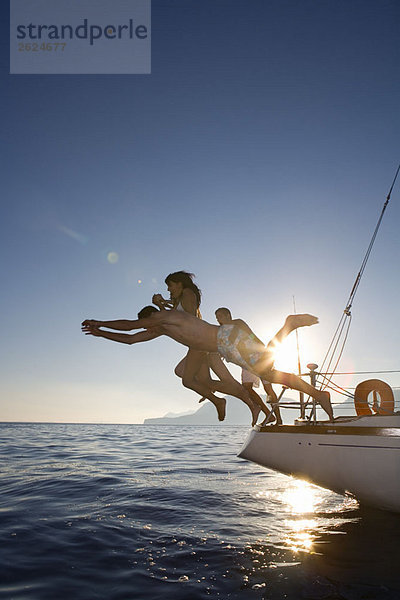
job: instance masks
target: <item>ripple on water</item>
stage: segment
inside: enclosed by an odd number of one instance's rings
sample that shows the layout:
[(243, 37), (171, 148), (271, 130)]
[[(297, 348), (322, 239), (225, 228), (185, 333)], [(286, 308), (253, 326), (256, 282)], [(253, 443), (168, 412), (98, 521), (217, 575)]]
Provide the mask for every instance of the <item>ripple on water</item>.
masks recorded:
[(357, 503), (303, 484), (235, 458), (247, 428), (214, 428), (71, 425), (22, 425), (2, 424), (0, 428), (3, 456), (0, 478), (0, 514), (2, 554), (0, 560), (0, 599), (53, 600), (76, 599), (133, 600), (228, 598), (293, 599), (398, 600), (400, 589), (398, 572), (400, 527), (398, 516), (359, 509)]

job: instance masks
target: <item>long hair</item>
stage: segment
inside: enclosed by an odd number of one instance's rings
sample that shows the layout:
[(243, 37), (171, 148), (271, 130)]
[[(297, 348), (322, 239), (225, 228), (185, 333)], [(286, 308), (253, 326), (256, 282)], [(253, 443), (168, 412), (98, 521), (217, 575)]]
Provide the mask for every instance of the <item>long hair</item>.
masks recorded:
[(195, 283), (193, 282), (194, 274), (183, 271), (180, 271), (169, 274), (165, 279), (165, 283), (168, 285), (169, 281), (176, 283), (182, 283), (183, 289), (188, 288), (192, 290), (195, 294), (198, 306), (199, 308), (201, 301), (201, 291)]

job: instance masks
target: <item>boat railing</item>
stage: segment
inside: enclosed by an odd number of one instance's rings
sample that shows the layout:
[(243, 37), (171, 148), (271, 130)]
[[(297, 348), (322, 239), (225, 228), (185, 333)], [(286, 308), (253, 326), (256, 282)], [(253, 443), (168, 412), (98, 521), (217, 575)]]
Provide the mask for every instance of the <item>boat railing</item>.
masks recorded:
[[(268, 402), (271, 406), (272, 410), (268, 416), (264, 420), (261, 424), (261, 427), (272, 423), (275, 418), (275, 408), (293, 408), (300, 409), (300, 419), (309, 422), (316, 422), (316, 403), (315, 399), (311, 398), (312, 404), (310, 416), (306, 417), (305, 413), (309, 400), (304, 401), (304, 394), (300, 393), (300, 402), (282, 402), (281, 400), (286, 390), (291, 389), (286, 386), (282, 386), (282, 389), (278, 397), (276, 402)], [(300, 376), (309, 376), (311, 385), (316, 388), (317, 373), (316, 370), (319, 366), (313, 362), (307, 365), (309, 372)]]
[[(290, 388), (282, 385), (282, 389), (275, 402), (269, 402), (272, 409), (270, 413), (261, 424), (263, 426), (270, 424), (274, 421), (275, 415), (275, 409), (285, 408), (299, 410), (301, 416), (296, 421), (306, 422), (309, 424), (317, 422), (317, 401), (313, 398), (309, 396), (305, 402), (304, 398), (304, 394), (300, 392), (300, 402), (283, 400), (283, 395)], [(354, 411), (356, 397), (352, 392), (357, 388), (344, 388), (330, 381), (330, 385), (326, 385), (330, 390), (342, 395), (347, 399), (343, 402), (332, 402), (333, 405), (338, 404), (342, 410), (351, 409)], [(308, 372), (301, 373), (300, 377), (310, 377), (310, 383), (313, 387), (317, 387), (317, 382), (318, 378), (325, 379), (325, 376), (317, 371), (318, 365), (314, 363), (307, 364)], [(336, 373), (336, 375), (366, 375), (379, 374), (383, 373), (388, 374), (400, 373), (400, 370), (391, 370), (389, 371), (380, 371), (372, 372), (364, 371), (348, 373)], [(374, 392), (372, 406), (375, 413), (377, 404), (377, 392)], [(395, 397), (394, 409), (400, 409)], [(308, 415), (305, 414), (308, 407), (311, 409)], [(329, 372), (324, 375), (331, 375)], [(394, 386), (393, 389), (399, 389)]]

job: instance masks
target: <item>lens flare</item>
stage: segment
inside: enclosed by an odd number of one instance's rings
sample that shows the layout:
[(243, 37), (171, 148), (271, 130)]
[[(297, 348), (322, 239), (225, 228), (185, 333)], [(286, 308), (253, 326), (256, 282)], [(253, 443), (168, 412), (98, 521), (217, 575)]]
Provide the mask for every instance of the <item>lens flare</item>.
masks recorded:
[(107, 260), (110, 264), (114, 264), (118, 262), (119, 258), (119, 256), (117, 252), (109, 252), (107, 255)]
[(79, 233), (62, 225), (59, 225), (57, 229), (66, 235), (77, 241), (83, 245), (87, 243), (88, 242), (88, 238), (82, 234)]

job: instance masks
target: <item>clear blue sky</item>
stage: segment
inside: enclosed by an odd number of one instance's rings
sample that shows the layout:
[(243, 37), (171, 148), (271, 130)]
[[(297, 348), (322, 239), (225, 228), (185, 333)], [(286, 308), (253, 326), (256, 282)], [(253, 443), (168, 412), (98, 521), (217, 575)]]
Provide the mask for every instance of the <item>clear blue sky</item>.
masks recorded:
[[(318, 314), (321, 324), (302, 333), (303, 362), (320, 362), (339, 319), (400, 159), (399, 136), (400, 115), (399, 50), (400, 3), (390, 0), (152, 0), (152, 75), (101, 76), (9, 75), (7, 2), (1, 3), (1, 141), (2, 155), (1, 282), (2, 328), (0, 420), (142, 422), (143, 418), (196, 408), (196, 395), (182, 387), (172, 370), (186, 350), (167, 338), (132, 347), (83, 336), (79, 329), (82, 318), (134, 318), (138, 309), (149, 302), (153, 293), (165, 291), (164, 278), (171, 271), (185, 269), (195, 273), (203, 295), (202, 313), (212, 323), (216, 306), (230, 306), (234, 315), (245, 319), (265, 341), (278, 328), (296, 299), (297, 311)], [(353, 308), (353, 323), (341, 370), (400, 369), (399, 329), (400, 181), (388, 208)], [(385, 380), (399, 386), (400, 374)], [(109, 252), (116, 253), (117, 262), (108, 261)]]

